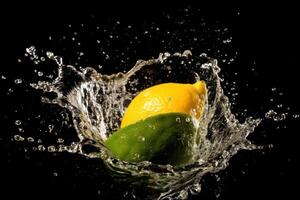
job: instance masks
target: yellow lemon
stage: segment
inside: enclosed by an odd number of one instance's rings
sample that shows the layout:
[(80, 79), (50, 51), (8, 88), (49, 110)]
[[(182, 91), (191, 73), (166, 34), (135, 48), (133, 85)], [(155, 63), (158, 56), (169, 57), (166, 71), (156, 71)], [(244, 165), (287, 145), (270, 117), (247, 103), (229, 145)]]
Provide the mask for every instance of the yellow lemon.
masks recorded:
[(185, 113), (199, 119), (203, 113), (204, 105), (207, 93), (206, 85), (204, 81), (199, 81), (194, 84), (169, 83), (165, 83), (153, 86), (142, 91), (132, 100), (124, 114), (121, 124), (121, 128), (155, 115), (174, 112), (181, 113)]

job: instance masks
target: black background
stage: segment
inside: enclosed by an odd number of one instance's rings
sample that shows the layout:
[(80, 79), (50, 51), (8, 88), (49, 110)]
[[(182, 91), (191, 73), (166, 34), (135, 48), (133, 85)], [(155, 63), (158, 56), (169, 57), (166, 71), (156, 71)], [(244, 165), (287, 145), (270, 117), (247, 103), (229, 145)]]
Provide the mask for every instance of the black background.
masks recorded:
[[(175, 12), (185, 6), (201, 8), (207, 20), (219, 22), (230, 28), (234, 41), (234, 46), (240, 53), (234, 69), (240, 73), (239, 79), (249, 79), (253, 87), (264, 88), (278, 87), (285, 94), (280, 102), (290, 107), (291, 113), (299, 113), (298, 80), (299, 54), (299, 16), (295, 5), (288, 5), (272, 4), (264, 6), (259, 4), (238, 6), (210, 5), (193, 4), (181, 5), (175, 3), (163, 4), (155, 2), (149, 3), (141, 2), (136, 4), (114, 3), (110, 5), (63, 5), (49, 2), (44, 5), (12, 5), (2, 8), (7, 11), (1, 14), (2, 49), (1, 58), (1, 73), (10, 78), (17, 74), (16, 60), (19, 56), (24, 54), (24, 49), (33, 43), (46, 46), (44, 42), (49, 33), (60, 32), (66, 24), (85, 23), (92, 13), (95, 17), (95, 21), (110, 18), (119, 18), (127, 22), (142, 26), (145, 21), (156, 18), (161, 12)], [(9, 107), (16, 103), (3, 96), (1, 103), (3, 108), (2, 122), (6, 123), (0, 137), (1, 151), (1, 164), (4, 168), (0, 174), (0, 181), (4, 184), (0, 187), (1, 199), (11, 199), (18, 197), (36, 199), (52, 198), (61, 199), (62, 197), (75, 198), (83, 197), (91, 199), (121, 199), (117, 192), (128, 186), (116, 185), (110, 188), (104, 184), (111, 181), (97, 160), (87, 160), (79, 156), (63, 153), (55, 156), (44, 153), (34, 153), (28, 159), (22, 151), (22, 146), (8, 141), (12, 135), (9, 123), (10, 119)], [(261, 135), (253, 136), (252, 140), (265, 144), (274, 143), (274, 148), (268, 150), (247, 152), (242, 152), (233, 158), (228, 168), (219, 174), (221, 180), (217, 182), (215, 176), (209, 174), (202, 185), (202, 193), (196, 196), (191, 196), (190, 199), (258, 199), (263, 198), (267, 199), (276, 198), (292, 199), (297, 193), (299, 173), (296, 163), (298, 158), (297, 125), (298, 121), (289, 116), (286, 121), (279, 123), (280, 127), (287, 127), (276, 130), (274, 123), (265, 123), (257, 131)], [(246, 103), (254, 110), (261, 105), (268, 105), (267, 100), (261, 100), (268, 93), (263, 89), (257, 91), (256, 96), (245, 96), (240, 103)], [(153, 43), (145, 42), (146, 48), (139, 47), (139, 54), (135, 57), (147, 57), (161, 51), (159, 43)], [(256, 76), (250, 75), (248, 71), (255, 60)], [(1, 96), (9, 86), (2, 82), (1, 87)], [(60, 171), (59, 176), (53, 177), (53, 170)], [(111, 191), (101, 191), (102, 187)], [(101, 190), (99, 195), (96, 190)], [(80, 173), (75, 172), (80, 169)], [(240, 16), (235, 15), (239, 12)]]

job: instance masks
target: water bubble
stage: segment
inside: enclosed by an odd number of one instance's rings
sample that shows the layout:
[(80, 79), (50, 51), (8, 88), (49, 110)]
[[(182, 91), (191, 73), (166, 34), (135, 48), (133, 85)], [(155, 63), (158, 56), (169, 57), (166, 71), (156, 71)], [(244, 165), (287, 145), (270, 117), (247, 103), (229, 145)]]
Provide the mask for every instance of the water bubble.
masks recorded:
[(40, 57), (41, 62), (42, 61), (45, 61), (45, 57)]
[(58, 175), (58, 173), (57, 172), (53, 172), (53, 176), (57, 177)]
[(2, 75), (1, 78), (2, 80), (6, 80), (6, 77)]
[(39, 71), (38, 74), (38, 76), (41, 76), (39, 77), (43, 76), (43, 72)]
[(14, 82), (16, 84), (21, 84), (22, 83), (22, 79), (15, 79)]
[(23, 61), (21, 59), (17, 59), (17, 62), (21, 63)]
[(39, 139), (38, 138), (37, 143), (42, 143), (42, 141), (43, 140)]
[(52, 40), (52, 37), (50, 36), (47, 38), (50, 40)]
[(29, 142), (34, 142), (34, 138), (32, 137), (28, 137), (27, 140)]
[(19, 135), (14, 135), (14, 140), (17, 141), (24, 141), (24, 137), (23, 137)]
[(278, 89), (276, 88), (271, 88), (272, 91), (276, 91)]
[(22, 122), (19, 120), (15, 120), (15, 125), (19, 126), (19, 124), (20, 126)]

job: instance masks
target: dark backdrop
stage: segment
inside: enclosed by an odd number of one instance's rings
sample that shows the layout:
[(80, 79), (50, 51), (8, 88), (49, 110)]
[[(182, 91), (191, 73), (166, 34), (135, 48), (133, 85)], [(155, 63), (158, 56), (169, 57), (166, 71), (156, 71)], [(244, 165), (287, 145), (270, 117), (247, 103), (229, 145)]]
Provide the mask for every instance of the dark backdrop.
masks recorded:
[[(270, 92), (267, 88), (277, 87), (285, 94), (279, 101), (290, 108), (290, 113), (299, 113), (298, 81), (299, 53), (299, 16), (295, 5), (288, 5), (272, 4), (265, 6), (259, 4), (251, 5), (235, 6), (190, 4), (180, 5), (174, 2), (168, 4), (140, 2), (136, 4), (117, 4), (105, 5), (100, 3), (96, 5), (62, 5), (49, 2), (44, 5), (23, 5), (17, 4), (4, 7), (1, 16), (1, 50), (1, 74), (11, 79), (21, 74), (26, 73), (26, 69), (21, 69), (16, 63), (17, 58), (24, 54), (24, 49), (33, 44), (45, 48), (55, 49), (55, 43), (46, 43), (48, 35), (54, 35), (58, 32), (62, 32), (67, 24), (93, 23), (117, 18), (126, 23), (130, 23), (142, 28), (144, 23), (152, 19), (159, 21), (159, 14), (163, 12), (175, 13), (183, 7), (200, 8), (205, 19), (210, 23), (217, 21), (230, 29), (233, 40), (233, 46), (239, 54), (232, 69), (240, 74), (237, 79), (249, 80), (250, 85), (259, 89), (255, 96), (244, 94), (238, 105), (246, 104), (250, 106), (251, 114), (259, 116), (259, 104), (268, 107), (268, 101), (263, 97)], [(25, 99), (25, 96), (6, 97), (6, 91), (10, 86), (8, 82), (2, 80), (1, 85), (2, 110), (1, 119), (3, 124), (0, 137), (1, 151), (1, 164), (3, 168), (0, 173), (2, 185), (0, 189), (1, 199), (12, 199), (18, 197), (33, 199), (53, 198), (58, 199), (65, 197), (77, 199), (82, 196), (86, 199), (114, 199), (108, 194), (114, 194), (120, 198), (118, 192), (127, 186), (117, 185), (108, 189), (110, 179), (101, 168), (101, 164), (96, 160), (87, 160), (79, 156), (64, 153), (55, 155), (47, 153), (33, 153), (29, 155), (23, 152), (23, 146), (9, 140), (14, 135), (11, 124), (15, 119), (15, 115), (8, 109), (21, 102), (12, 99)], [(202, 193), (196, 196), (190, 196), (190, 199), (268, 199), (277, 198), (292, 199), (297, 193), (299, 173), (296, 163), (298, 156), (298, 121), (291, 117), (279, 124), (265, 123), (257, 130), (257, 134), (251, 138), (259, 143), (266, 144), (272, 143), (275, 148), (259, 151), (241, 152), (231, 160), (230, 165), (225, 171), (219, 173), (220, 181), (213, 175), (208, 175), (204, 180)], [(165, 50), (158, 41), (142, 41), (141, 45), (137, 46), (138, 52), (130, 58), (132, 62), (138, 58), (147, 58)], [(224, 64), (224, 76), (230, 78), (230, 68)], [(58, 171), (58, 177), (53, 176), (53, 171)], [(252, 66), (255, 68), (255, 73), (250, 74)], [(277, 124), (281, 129), (276, 129)], [(248, 93), (241, 90), (240, 93)]]

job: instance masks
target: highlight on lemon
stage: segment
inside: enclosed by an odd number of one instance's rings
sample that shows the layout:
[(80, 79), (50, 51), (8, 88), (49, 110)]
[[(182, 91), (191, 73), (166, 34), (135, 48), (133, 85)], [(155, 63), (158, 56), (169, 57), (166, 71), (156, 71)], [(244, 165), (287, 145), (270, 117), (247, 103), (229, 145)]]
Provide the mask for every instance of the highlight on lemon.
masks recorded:
[(194, 144), (196, 135), (196, 130), (192, 122), (192, 118), (200, 119), (203, 113), (207, 96), (207, 89), (204, 81), (199, 81), (193, 84), (171, 83), (164, 83), (150, 87), (140, 92), (131, 102), (126, 110), (121, 123), (120, 129), (111, 135), (105, 142), (105, 144), (116, 158), (126, 161), (133, 162), (150, 161), (159, 164), (171, 164), (175, 166), (181, 166), (192, 162)]

